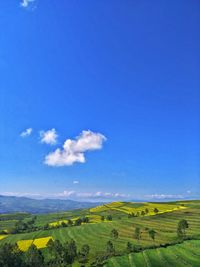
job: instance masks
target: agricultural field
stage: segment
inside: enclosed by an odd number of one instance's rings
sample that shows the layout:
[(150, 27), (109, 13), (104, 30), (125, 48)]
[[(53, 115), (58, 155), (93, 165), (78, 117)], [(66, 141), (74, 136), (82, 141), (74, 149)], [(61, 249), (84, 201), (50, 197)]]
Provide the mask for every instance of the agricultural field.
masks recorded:
[(46, 247), (49, 240), (52, 239), (54, 239), (51, 236), (47, 237), (39, 238), (27, 240), (19, 240), (17, 243), (18, 246), (21, 251), (27, 251), (29, 247), (33, 244), (39, 249), (42, 249)]
[[(49, 239), (58, 240), (63, 244), (72, 239), (76, 242), (77, 248), (79, 251), (83, 245), (88, 244), (90, 248), (88, 263), (84, 266), (90, 266), (91, 263), (95, 261), (97, 257), (105, 254), (107, 242), (112, 240), (115, 250), (116, 257), (108, 259), (105, 266), (166, 266), (160, 264), (158, 255), (162, 255), (163, 259), (172, 266), (180, 266), (171, 264), (177, 258), (183, 258), (181, 262), (189, 263), (181, 266), (199, 266), (192, 263), (199, 261), (197, 250), (199, 249), (199, 241), (194, 239), (200, 239), (200, 201), (186, 201), (185, 202), (153, 203), (116, 202), (90, 209), (77, 210), (73, 211), (50, 214), (38, 215), (35, 218), (35, 225), (41, 227), (48, 223), (49, 227), (47, 230), (41, 229), (35, 231), (12, 234), (7, 234), (0, 235), (0, 246), (6, 243), (18, 244), (22, 251), (26, 251), (31, 244), (35, 244), (37, 248), (41, 248), (45, 256), (48, 254), (46, 246)], [(177, 228), (178, 222), (182, 219), (187, 220), (189, 227), (186, 232), (188, 238), (193, 239), (190, 241), (186, 241), (182, 244), (175, 245), (164, 248), (158, 248), (166, 244), (175, 244), (180, 241), (177, 235)], [(74, 226), (62, 227), (62, 222), (67, 223), (69, 219), (73, 221), (83, 217), (89, 217), (89, 223), (83, 223), (79, 226)], [(134, 246), (140, 245), (144, 251), (135, 253), (127, 254), (127, 242), (129, 242)], [(11, 216), (11, 220), (0, 221), (3, 223), (3, 230), (9, 230), (10, 222), (16, 219)], [(138, 226), (141, 230), (141, 237), (139, 241), (133, 233)], [(149, 237), (149, 229), (154, 229), (156, 233), (154, 241)], [(112, 238), (111, 233), (112, 229), (116, 229), (118, 233), (118, 238)], [(29, 213), (22, 220), (27, 223), (31, 217)], [(139, 216), (130, 217), (129, 214), (139, 212)], [(111, 221), (106, 219), (109, 214), (113, 217)], [(140, 214), (148, 207), (148, 213)], [(73, 266), (81, 266), (77, 261)], [(159, 209), (157, 213), (153, 212), (155, 208)], [(157, 247), (156, 249), (148, 249), (152, 246)], [(189, 249), (187, 254), (182, 251)], [(184, 259), (186, 254), (189, 260)], [(190, 257), (194, 260), (190, 263)], [(132, 265), (126, 265), (130, 261)], [(104, 215), (105, 221), (101, 220)], [(175, 253), (171, 256), (170, 251)], [(118, 258), (117, 255), (124, 255)]]
[(195, 267), (200, 267), (200, 240), (193, 240), (191, 241), (185, 241), (184, 243), (166, 247), (167, 248), (148, 249), (142, 252), (138, 253), (132, 253), (124, 256), (118, 257), (114, 257), (108, 260), (104, 267), (115, 267), (119, 266), (128, 267), (160, 267), (162, 266), (169, 267), (173, 266), (178, 267), (188, 266)]
[(117, 211), (128, 214), (140, 212), (145, 211), (145, 209), (148, 209), (148, 214), (145, 215), (155, 215), (154, 209), (157, 208), (158, 210), (157, 214), (174, 211), (176, 210), (185, 209), (186, 207), (182, 205), (178, 204), (160, 203), (150, 203), (146, 202), (142, 203), (120, 202), (112, 202), (114, 203), (106, 204), (101, 206), (95, 207), (90, 209), (90, 212), (94, 213), (98, 212), (102, 212), (112, 210)]

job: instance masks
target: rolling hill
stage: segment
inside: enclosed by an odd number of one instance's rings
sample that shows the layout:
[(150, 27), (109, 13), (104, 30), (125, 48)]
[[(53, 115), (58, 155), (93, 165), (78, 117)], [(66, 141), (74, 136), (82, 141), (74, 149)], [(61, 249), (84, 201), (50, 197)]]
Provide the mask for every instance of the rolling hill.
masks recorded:
[[(48, 239), (59, 240), (62, 244), (73, 239), (76, 243), (78, 251), (83, 245), (88, 244), (90, 248), (89, 257), (84, 266), (105, 266), (128, 267), (132, 266), (136, 267), (177, 266), (200, 266), (200, 256), (199, 252), (200, 240), (200, 201), (180, 201), (182, 202), (152, 203), (115, 202), (85, 209), (47, 214), (38, 214), (35, 220), (36, 230), (29, 232), (25, 232), (13, 234), (8, 231), (19, 221), (18, 216), (25, 216), (19, 220), (27, 222), (33, 216), (29, 214), (21, 214), (0, 215), (0, 230), (8, 230), (7, 234), (0, 234), (0, 246), (6, 243), (12, 244), (17, 243), (25, 252), (32, 243), (41, 248), (44, 255), (48, 258), (48, 251), (46, 247)], [(187, 241), (181, 240), (177, 235), (177, 228), (178, 222), (183, 219), (187, 220), (189, 227), (186, 232), (186, 237)], [(112, 242), (115, 250), (114, 255), (106, 255), (106, 248), (108, 241)], [(90, 222), (75, 226), (75, 220), (88, 216)], [(129, 241), (133, 247), (140, 249), (133, 253), (127, 252), (127, 244)], [(141, 239), (138, 241), (134, 234), (137, 227), (141, 228)], [(156, 233), (154, 241), (149, 235), (149, 229), (154, 229)], [(115, 228), (119, 234), (117, 238), (112, 238), (111, 231)], [(73, 226), (65, 225), (63, 227), (62, 223), (67, 223), (69, 219), (73, 222)], [(77, 259), (72, 266), (82, 266)], [(99, 257), (101, 260), (101, 265), (96, 264)], [(107, 219), (109, 215), (113, 218), (111, 220)], [(42, 228), (47, 224), (48, 228)], [(149, 212), (144, 212), (147, 208)]]
[(93, 207), (100, 204), (99, 203), (85, 202), (80, 202), (71, 200), (51, 199), (33, 199), (25, 197), (5, 196), (0, 195), (0, 214), (6, 213), (21, 212), (26, 212), (35, 214), (44, 213), (49, 213), (62, 211), (86, 208)]

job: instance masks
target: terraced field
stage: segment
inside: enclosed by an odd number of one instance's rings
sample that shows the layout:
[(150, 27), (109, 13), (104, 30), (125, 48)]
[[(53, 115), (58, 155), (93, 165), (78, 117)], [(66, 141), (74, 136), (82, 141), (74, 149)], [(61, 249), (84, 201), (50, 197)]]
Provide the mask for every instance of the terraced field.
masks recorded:
[(158, 210), (157, 214), (174, 211), (176, 210), (185, 209), (186, 207), (176, 203), (177, 204), (171, 203), (173, 204), (167, 203), (151, 203), (143, 202), (145, 203), (140, 203), (128, 202), (130, 203), (124, 202), (112, 202), (114, 203), (107, 204), (100, 206), (95, 207), (90, 209), (90, 212), (94, 213), (99, 212), (103, 212), (111, 210), (118, 211), (123, 213), (130, 214), (132, 213), (137, 214), (137, 212), (141, 213), (141, 212), (146, 210), (144, 209), (148, 209), (148, 213), (146, 214), (147, 216), (151, 215), (155, 215), (154, 209), (157, 208)]
[(191, 241), (186, 241), (181, 244), (170, 246), (166, 248), (149, 249), (139, 253), (132, 253), (124, 256), (111, 258), (105, 265), (105, 267), (117, 267), (121, 266), (126, 267), (162, 267), (160, 266), (169, 267), (184, 267), (182, 266), (199, 267), (200, 265), (200, 240), (193, 240)]
[[(47, 223), (59, 223), (63, 220), (74, 219), (85, 216), (90, 217), (90, 223), (82, 224), (81, 226), (63, 227), (56, 229), (42, 230), (28, 233), (14, 234), (10, 234), (5, 236), (0, 240), (0, 244), (11, 243), (16, 243), (21, 240), (35, 240), (35, 239), (52, 237), (54, 240), (58, 239), (63, 243), (73, 238), (76, 242), (78, 249), (80, 249), (82, 245), (87, 244), (90, 246), (90, 258), (89, 263), (95, 260), (95, 258), (99, 255), (105, 254), (107, 241), (111, 240), (115, 247), (116, 253), (121, 254), (127, 253), (126, 252), (127, 241), (134, 245), (138, 244), (138, 240), (135, 239), (134, 232), (136, 227), (140, 227), (141, 231), (141, 236), (140, 245), (144, 248), (154, 245), (159, 246), (159, 245), (174, 242), (178, 242), (177, 233), (176, 231), (179, 220), (186, 219), (189, 224), (189, 228), (187, 231), (187, 236), (191, 238), (200, 239), (200, 201), (194, 201), (192, 202), (156, 203), (131, 203), (117, 202), (106, 205), (106, 209), (107, 210), (101, 210), (105, 205), (94, 209), (77, 211), (37, 216), (36, 224), (41, 226)], [(147, 205), (149, 210), (156, 207), (161, 211), (165, 211), (153, 216), (148, 215), (129, 218), (128, 214), (123, 210), (134, 209), (144, 210)], [(144, 266), (136, 263), (145, 259), (147, 263), (153, 259), (154, 253), (149, 250), (140, 254), (129, 255), (130, 262), (134, 256), (135, 266)], [(156, 231), (155, 242), (149, 237), (148, 230), (153, 228)], [(102, 222), (101, 219), (102, 214), (106, 216), (112, 214), (113, 220), (109, 222), (106, 221)], [(116, 229), (120, 236), (116, 239), (111, 238), (111, 233), (112, 229)], [(184, 244), (185, 248), (187, 247), (192, 253), (194, 245), (194, 254), (198, 245), (195, 240), (190, 249), (188, 245)], [(164, 259), (165, 249), (161, 249), (161, 253), (158, 248), (157, 250)], [(126, 266), (116, 262), (116, 266)], [(114, 265), (115, 259), (108, 263)], [(162, 265), (143, 265), (146, 266), (164, 266)], [(123, 256), (125, 257), (124, 261), (127, 261), (127, 256)], [(157, 264), (158, 259), (155, 259), (155, 264)], [(167, 247), (167, 251), (171, 249), (171, 247)], [(4, 221), (4, 225), (6, 228), (6, 221)], [(180, 250), (178, 244), (176, 249)], [(174, 261), (173, 256), (171, 261)], [(181, 265), (184, 266), (191, 266), (189, 265)], [(120, 261), (122, 259), (116, 259)]]

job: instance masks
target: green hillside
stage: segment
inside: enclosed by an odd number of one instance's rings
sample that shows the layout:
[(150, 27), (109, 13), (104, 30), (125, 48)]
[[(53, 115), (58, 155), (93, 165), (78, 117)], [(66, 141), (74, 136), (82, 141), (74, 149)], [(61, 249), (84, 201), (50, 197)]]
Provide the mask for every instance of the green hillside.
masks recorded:
[[(181, 258), (180, 264), (183, 262), (190, 263), (182, 266), (198, 266), (193, 264), (199, 261), (200, 265), (199, 253), (196, 252), (199, 248), (199, 241), (186, 241), (182, 244), (172, 245), (180, 242), (180, 238), (177, 235), (177, 228), (178, 222), (182, 219), (187, 220), (189, 227), (186, 231), (186, 238), (195, 239), (200, 239), (200, 201), (188, 201), (184, 202), (158, 203), (144, 203), (116, 202), (93, 208), (45, 215), (38, 215), (35, 219), (34, 223), (35, 231), (25, 232), (12, 234), (11, 230), (19, 219), (17, 214), (6, 218), (0, 219), (0, 230), (6, 230), (9, 234), (0, 234), (0, 246), (6, 243), (14, 244), (24, 239), (22, 246), (29, 242), (28, 248), (33, 241), (41, 249), (47, 260), (49, 258), (48, 251), (46, 247), (46, 243), (41, 243), (51, 238), (54, 240), (60, 240), (63, 244), (72, 239), (76, 242), (76, 244), (79, 251), (83, 245), (88, 244), (90, 248), (86, 266), (90, 266), (91, 262), (96, 262), (98, 258), (103, 258), (106, 266), (162, 266), (158, 254), (162, 256), (171, 266), (180, 266), (182, 265), (172, 265), (172, 262), (176, 262), (176, 258)], [(74, 226), (62, 225), (62, 222), (67, 223), (69, 219), (75, 224), (76, 220), (84, 217), (89, 217), (89, 222), (83, 223), (79, 226)], [(115, 250), (114, 254), (116, 257), (109, 259), (112, 255), (106, 255), (107, 241), (112, 241)], [(127, 242), (144, 252), (137, 252), (129, 254), (127, 251)], [(33, 217), (29, 214), (24, 214), (21, 222), (27, 222)], [(139, 241), (135, 236), (135, 230), (139, 226), (141, 233), (141, 237)], [(154, 229), (156, 233), (154, 242), (149, 235), (149, 229)], [(116, 229), (118, 233), (118, 238), (111, 237), (111, 230)], [(73, 266), (81, 266), (77, 259)], [(166, 244), (171, 245), (166, 248), (158, 248)], [(48, 223), (48, 227), (45, 231), (43, 227)], [(156, 247), (156, 249), (149, 250), (150, 247)], [(111, 220), (109, 220), (108, 216), (111, 216)], [(122, 257), (117, 257), (117, 255), (122, 255)], [(188, 249), (187, 253), (183, 252)], [(47, 239), (39, 239), (45, 237)]]
[(181, 267), (185, 266), (200, 267), (200, 240), (193, 240), (191, 241), (186, 241), (182, 244), (171, 246), (165, 248), (149, 249), (139, 253), (132, 253), (124, 256), (118, 257), (114, 257), (108, 260), (108, 262), (104, 265), (107, 267), (116, 267), (120, 266), (127, 267), (159, 267), (163, 266), (168, 267)]

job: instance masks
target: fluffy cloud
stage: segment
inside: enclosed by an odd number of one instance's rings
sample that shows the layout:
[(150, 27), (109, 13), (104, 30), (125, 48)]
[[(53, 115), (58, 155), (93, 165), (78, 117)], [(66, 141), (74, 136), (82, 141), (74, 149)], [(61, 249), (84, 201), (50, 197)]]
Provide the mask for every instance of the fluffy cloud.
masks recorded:
[(101, 149), (104, 141), (107, 140), (105, 136), (99, 133), (95, 133), (91, 131), (87, 130), (89, 131), (82, 131), (82, 133), (77, 137), (73, 140), (71, 139), (67, 139), (64, 143), (62, 149), (58, 148), (53, 152), (49, 154), (45, 157), (45, 164), (49, 165), (50, 166), (67, 166), (72, 165), (76, 162), (84, 163), (85, 161), (85, 157), (84, 153), (88, 151), (97, 150)]
[(33, 130), (32, 128), (27, 128), (27, 129), (23, 131), (20, 135), (21, 137), (25, 137), (30, 136)]
[(146, 195), (147, 198), (154, 199), (183, 199), (184, 197), (185, 196), (181, 195), (176, 194), (178, 195), (168, 194), (153, 194), (151, 195)]
[(53, 127), (53, 129), (46, 131), (40, 131), (41, 143), (47, 143), (45, 144), (55, 145), (57, 143), (57, 139), (58, 135), (55, 129)]
[(20, 4), (22, 7), (27, 8), (29, 5), (30, 4), (36, 1), (34, 0), (22, 0)]
[(57, 197), (61, 197), (61, 198), (65, 197), (75, 199), (90, 199), (90, 200), (94, 199), (99, 200), (103, 200), (122, 199), (122, 198), (125, 199), (130, 197), (130, 195), (118, 193), (104, 192), (99, 192), (101, 191), (95, 192), (79, 192), (72, 190), (65, 190), (64, 192), (56, 194)]
[(73, 184), (79, 184), (79, 181), (75, 180), (74, 182), (73, 180)]
[(60, 193), (37, 193), (17, 192), (0, 192), (0, 195), (8, 196), (27, 197), (28, 197), (36, 199), (43, 199), (47, 198), (54, 199), (65, 199), (67, 198), (80, 201), (114, 201), (122, 199), (127, 200), (131, 197), (130, 196), (129, 194), (114, 193), (108, 192), (80, 192), (72, 190), (66, 190)]

